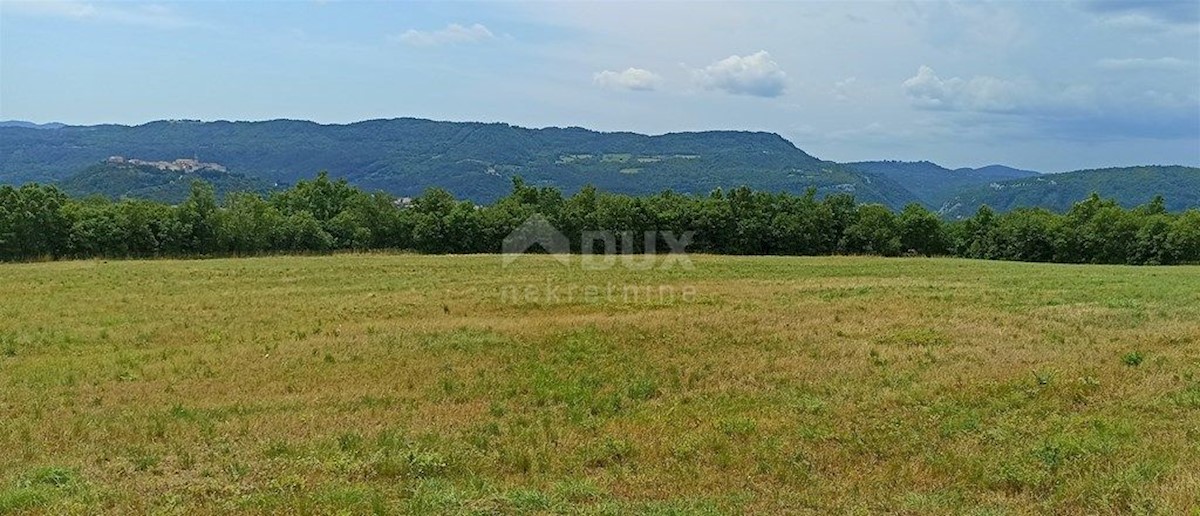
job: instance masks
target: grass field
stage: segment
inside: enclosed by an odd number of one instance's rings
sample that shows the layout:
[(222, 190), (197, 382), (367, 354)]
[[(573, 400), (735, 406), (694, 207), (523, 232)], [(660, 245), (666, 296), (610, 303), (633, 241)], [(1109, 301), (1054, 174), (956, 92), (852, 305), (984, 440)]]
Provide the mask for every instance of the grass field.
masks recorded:
[[(189, 261), (95, 261), (0, 265), (0, 511), (89, 512), (491, 513), (495, 512), (822, 513), (1196, 513), (1200, 502), (1200, 267), (1073, 266), (930, 259), (736, 257), (694, 256), (695, 269), (590, 271), (564, 267), (548, 256), (528, 256), (505, 268), (496, 256), (345, 255)], [(604, 295), (610, 285), (647, 287), (653, 295)]]

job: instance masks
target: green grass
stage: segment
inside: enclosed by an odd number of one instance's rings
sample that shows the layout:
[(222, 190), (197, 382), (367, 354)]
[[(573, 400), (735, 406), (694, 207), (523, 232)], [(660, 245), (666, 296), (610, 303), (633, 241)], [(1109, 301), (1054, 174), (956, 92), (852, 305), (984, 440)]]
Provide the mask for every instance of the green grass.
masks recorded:
[(1200, 268), (1047, 265), (939, 259), (732, 257), (694, 256), (695, 269), (587, 271), (543, 256), (525, 256), (507, 268), (494, 256), (342, 255), (194, 261), (88, 261), (0, 265), (0, 512), (583, 513), (1137, 513), (1186, 513), (1200, 502)]

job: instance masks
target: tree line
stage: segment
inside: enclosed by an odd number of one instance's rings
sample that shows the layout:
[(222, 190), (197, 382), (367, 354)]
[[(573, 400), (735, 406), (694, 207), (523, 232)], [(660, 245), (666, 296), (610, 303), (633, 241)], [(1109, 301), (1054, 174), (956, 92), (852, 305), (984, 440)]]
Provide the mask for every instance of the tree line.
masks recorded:
[[(693, 232), (689, 252), (732, 254), (828, 255), (844, 254), (952, 256), (988, 259), (1070, 263), (1153, 264), (1200, 263), (1200, 210), (1169, 214), (1161, 197), (1131, 210), (1093, 194), (1062, 214), (1030, 207), (999, 214), (985, 206), (965, 220), (946, 221), (919, 204), (909, 204), (899, 214), (880, 204), (858, 204), (850, 193), (837, 193), (820, 198), (812, 188), (802, 195), (756, 191), (743, 187), (696, 196), (667, 192), (642, 197), (603, 193), (589, 186), (568, 197), (555, 188), (531, 186), (515, 178), (512, 192), (491, 205), (478, 206), (434, 187), (402, 207), (390, 195), (366, 192), (324, 174), (273, 194), (233, 193), (219, 203), (210, 185), (196, 181), (187, 200), (175, 206), (143, 200), (74, 199), (50, 185), (0, 186), (0, 260), (253, 255), (271, 253), (388, 249), (433, 253), (499, 253), (504, 238), (533, 214), (540, 214), (570, 239), (573, 251), (581, 251), (583, 231), (604, 230), (642, 235), (646, 231)], [(667, 251), (663, 242), (647, 244), (635, 237), (636, 253), (648, 244)]]

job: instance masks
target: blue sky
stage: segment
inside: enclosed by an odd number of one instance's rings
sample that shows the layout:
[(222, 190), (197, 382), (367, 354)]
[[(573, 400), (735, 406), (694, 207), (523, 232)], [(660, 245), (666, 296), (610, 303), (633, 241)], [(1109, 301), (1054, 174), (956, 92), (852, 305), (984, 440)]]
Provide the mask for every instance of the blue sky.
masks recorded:
[(1200, 2), (1113, 0), (998, 2), (581, 3), (273, 1), (141, 2), (7, 1), (0, 2), (0, 119), (131, 124), (167, 118), (250, 120), (297, 118), (329, 123), (407, 116), (447, 120), (501, 121), (528, 127), (570, 126), (655, 133), (714, 128), (776, 131), (817, 157), (842, 161), (874, 159), (927, 159), (952, 167), (1000, 163), (1046, 171), (1138, 164), (1200, 164)]

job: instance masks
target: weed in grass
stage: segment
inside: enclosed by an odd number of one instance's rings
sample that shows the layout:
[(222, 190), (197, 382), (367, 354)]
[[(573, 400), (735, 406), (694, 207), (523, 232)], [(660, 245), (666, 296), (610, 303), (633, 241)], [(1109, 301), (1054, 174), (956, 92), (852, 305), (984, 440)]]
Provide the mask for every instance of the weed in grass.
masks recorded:
[(720, 420), (718, 423), (719, 430), (726, 435), (733, 437), (745, 437), (755, 432), (757, 428), (757, 423), (752, 419), (745, 417), (734, 417)]
[(348, 432), (340, 435), (337, 440), (338, 449), (347, 453), (354, 453), (359, 451), (362, 449), (364, 441), (363, 437), (359, 433)]
[(18, 482), (18, 486), (26, 488), (39, 487), (50, 487), (58, 489), (64, 489), (79, 486), (81, 481), (77, 470), (60, 467), (46, 467), (32, 470), (23, 475)]
[(569, 479), (557, 483), (554, 488), (555, 495), (570, 504), (580, 504), (591, 503), (599, 501), (606, 497), (605, 492), (590, 481), (574, 479)]
[(628, 389), (628, 395), (632, 400), (645, 401), (657, 397), (659, 393), (658, 383), (651, 379), (641, 379), (634, 382)]
[(1128, 366), (1135, 367), (1141, 365), (1145, 358), (1143, 353), (1139, 351), (1133, 351), (1125, 354), (1121, 358), (1123, 363)]
[(531, 489), (517, 489), (507, 493), (506, 497), (513, 509), (521, 513), (538, 513), (550, 510), (554, 505), (554, 500), (548, 495), (540, 491)]
[(595, 444), (586, 449), (584, 463), (587, 467), (596, 468), (605, 468), (626, 463), (633, 458), (635, 451), (633, 444), (626, 440), (607, 437), (600, 442)]
[(51, 466), (25, 471), (8, 487), (0, 486), (0, 514), (17, 513), (45, 507), (59, 500), (87, 495), (87, 487), (77, 469)]
[(1171, 396), (1172, 400), (1180, 407), (1192, 409), (1200, 409), (1200, 383), (1194, 383)]
[(134, 449), (127, 454), (127, 458), (136, 472), (151, 472), (160, 464), (161, 458), (158, 454), (142, 449)]
[(291, 448), (287, 442), (280, 440), (275, 440), (268, 444), (267, 448), (264, 452), (264, 456), (268, 458), (285, 458), (294, 455), (295, 451)]
[(938, 347), (948, 345), (950, 341), (938, 330), (931, 328), (909, 328), (896, 331), (878, 340), (880, 344), (892, 345), (910, 347)]

